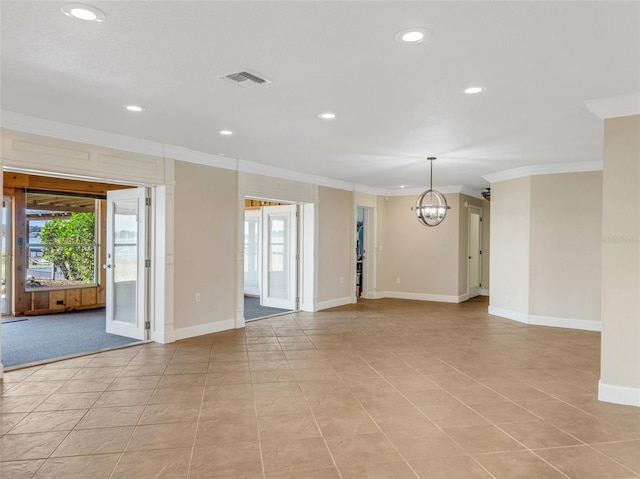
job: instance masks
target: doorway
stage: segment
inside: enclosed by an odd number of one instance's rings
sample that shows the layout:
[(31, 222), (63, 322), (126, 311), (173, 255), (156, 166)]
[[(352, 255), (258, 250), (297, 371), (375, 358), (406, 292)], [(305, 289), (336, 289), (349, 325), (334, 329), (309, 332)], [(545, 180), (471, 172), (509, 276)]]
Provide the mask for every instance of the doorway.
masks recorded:
[(473, 298), (479, 296), (481, 292), (482, 283), (482, 210), (479, 206), (469, 205), (468, 214), (468, 229), (469, 233), (468, 242), (469, 247), (468, 254), (468, 286), (469, 298)]
[(245, 199), (244, 231), (244, 318), (248, 321), (289, 312), (299, 308), (298, 282), (299, 262), (298, 222), (299, 210), (298, 205), (272, 201)]
[(356, 299), (358, 299), (362, 296), (365, 274), (364, 262), (365, 258), (365, 208), (361, 207), (357, 207), (356, 232)]
[[(147, 304), (147, 280), (146, 189), (19, 173), (5, 173), (3, 180), (5, 195), (3, 205), (3, 301), (2, 362), (7, 368), (118, 347), (145, 339)], [(117, 328), (125, 323), (128, 328)]]

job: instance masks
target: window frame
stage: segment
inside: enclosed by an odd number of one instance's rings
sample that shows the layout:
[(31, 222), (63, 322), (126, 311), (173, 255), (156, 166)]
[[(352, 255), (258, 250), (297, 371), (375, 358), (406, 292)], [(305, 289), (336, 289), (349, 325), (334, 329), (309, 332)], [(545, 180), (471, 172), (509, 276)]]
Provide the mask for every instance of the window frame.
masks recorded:
[[(25, 189), (25, 231), (27, 238), (25, 245), (25, 293), (29, 293), (38, 292), (97, 287), (99, 284), (99, 274), (98, 270), (100, 250), (99, 249), (98, 235), (100, 230), (99, 219), (100, 201), (107, 198), (103, 195), (98, 195), (86, 193), (32, 189)], [(92, 211), (86, 211), (94, 214), (93, 229), (93, 243), (31, 243), (30, 221), (38, 221), (30, 218), (28, 212), (34, 209), (28, 207), (28, 202), (29, 194), (45, 195), (91, 199), (94, 201), (94, 206)], [(93, 248), (93, 278), (91, 282), (85, 282), (73, 284), (46, 285), (30, 286), (28, 280), (32, 256), (31, 254), (32, 248), (53, 247), (74, 247), (72, 246), (89, 247)], [(40, 210), (48, 211), (45, 206)]]

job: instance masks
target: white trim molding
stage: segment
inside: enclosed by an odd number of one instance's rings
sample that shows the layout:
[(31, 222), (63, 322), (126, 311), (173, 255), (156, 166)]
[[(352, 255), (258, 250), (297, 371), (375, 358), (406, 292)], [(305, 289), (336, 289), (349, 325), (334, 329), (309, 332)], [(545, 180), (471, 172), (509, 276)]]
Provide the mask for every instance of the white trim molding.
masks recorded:
[[(479, 199), (483, 199), (481, 193), (482, 189), (476, 189), (463, 185), (445, 185), (433, 187), (438, 191), (444, 194), (462, 194)], [(414, 187), (398, 189), (399, 188), (381, 188), (375, 191), (378, 196), (417, 196), (424, 192), (429, 187), (425, 185), (424, 187)]]
[(511, 169), (482, 176), (483, 178), (492, 184), (498, 182), (533, 176), (551, 174), (576, 173), (582, 172), (599, 171), (603, 169), (603, 165), (602, 161), (591, 161), (587, 162), (579, 162), (556, 164), (552, 164), (529, 166)]
[(480, 294), (482, 296), (490, 296), (490, 290), (488, 289), (481, 289)]
[(163, 157), (163, 145), (159, 143), (111, 133), (59, 122), (29, 116), (1, 109), (0, 114), (1, 121), (0, 126), (12, 130), (67, 140), (130, 152)]
[(356, 299), (353, 297), (344, 297), (315, 303), (311, 312), (316, 312), (322, 310), (354, 303)]
[(640, 407), (640, 388), (633, 388), (613, 385), (605, 383), (600, 379), (598, 389), (598, 399), (601, 401), (624, 405), (636, 406)]
[(489, 306), (488, 310), (489, 314), (531, 325), (544, 326), (599, 332), (603, 329), (601, 321), (567, 318), (533, 315), (510, 310), (494, 306)]
[(528, 315), (518, 312), (490, 305), (488, 308), (488, 314), (496, 316), (527, 324), (529, 323), (528, 319)]
[(179, 340), (198, 336), (220, 332), (233, 329), (235, 328), (236, 321), (233, 319), (225, 319), (227, 320), (218, 321), (194, 326), (176, 329), (173, 332), (174, 340)]
[(590, 100), (585, 101), (587, 109), (597, 117), (603, 119), (627, 116), (640, 114), (640, 92), (635, 92), (629, 94)]
[(445, 295), (441, 295), (422, 293), (399, 292), (393, 291), (387, 291), (382, 293), (385, 298), (403, 299), (412, 300), (425, 301), (449, 303), (458, 303), (462, 301), (464, 296)]

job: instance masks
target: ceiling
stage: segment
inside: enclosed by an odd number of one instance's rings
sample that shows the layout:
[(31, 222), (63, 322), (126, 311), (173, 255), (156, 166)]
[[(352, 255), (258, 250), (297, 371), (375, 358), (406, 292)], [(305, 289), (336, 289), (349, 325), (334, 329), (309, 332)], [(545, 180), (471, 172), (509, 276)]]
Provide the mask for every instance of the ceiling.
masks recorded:
[[(584, 101), (640, 91), (640, 2), (592, 1), (472, 2), (444, 1), (260, 1), (88, 1), (107, 15), (103, 23), (87, 23), (62, 15), (59, 1), (1, 1), (1, 105), (3, 110), (40, 118), (373, 187), (391, 189), (428, 184), (427, 156), (439, 157), (434, 166), (434, 186), (459, 185), (480, 189), (489, 185), (481, 176), (519, 167), (602, 160), (602, 121), (588, 111)], [(223, 75), (246, 69), (266, 77), (271, 83), (244, 89), (218, 78)], [(393, 40), (396, 33), (413, 26), (431, 30), (431, 37), (424, 43), (408, 44)], [(472, 84), (487, 87), (483, 93), (468, 96), (461, 91)], [(136, 114), (123, 109), (123, 104), (141, 104), (146, 110)], [(329, 111), (337, 114), (334, 120), (321, 120), (317, 114)], [(233, 130), (233, 135), (219, 135), (221, 129)]]

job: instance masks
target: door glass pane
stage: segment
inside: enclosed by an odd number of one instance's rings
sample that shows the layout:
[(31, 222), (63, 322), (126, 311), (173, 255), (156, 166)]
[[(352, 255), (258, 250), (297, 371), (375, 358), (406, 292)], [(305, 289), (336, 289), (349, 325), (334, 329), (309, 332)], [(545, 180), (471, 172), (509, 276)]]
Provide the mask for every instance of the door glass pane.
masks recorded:
[(9, 215), (10, 213), (7, 201), (3, 201), (2, 210), (2, 244), (1, 261), (0, 265), (1, 269), (1, 314), (8, 314), (10, 313), (8, 305), (9, 299), (7, 292), (9, 287), (9, 272), (10, 264), (8, 260), (10, 252), (9, 248), (10, 230)]
[(276, 216), (269, 216), (268, 261), (269, 286), (268, 296), (272, 298), (283, 299), (289, 299), (289, 251), (290, 245), (288, 244), (289, 236), (289, 219), (288, 215)]
[(138, 201), (134, 199), (114, 202), (113, 233), (113, 257), (111, 262), (113, 270), (114, 320), (132, 324), (136, 324), (136, 299), (138, 268)]
[(244, 283), (246, 287), (258, 288), (258, 285), (259, 236), (259, 221), (257, 217), (249, 217), (245, 218), (244, 231)]

